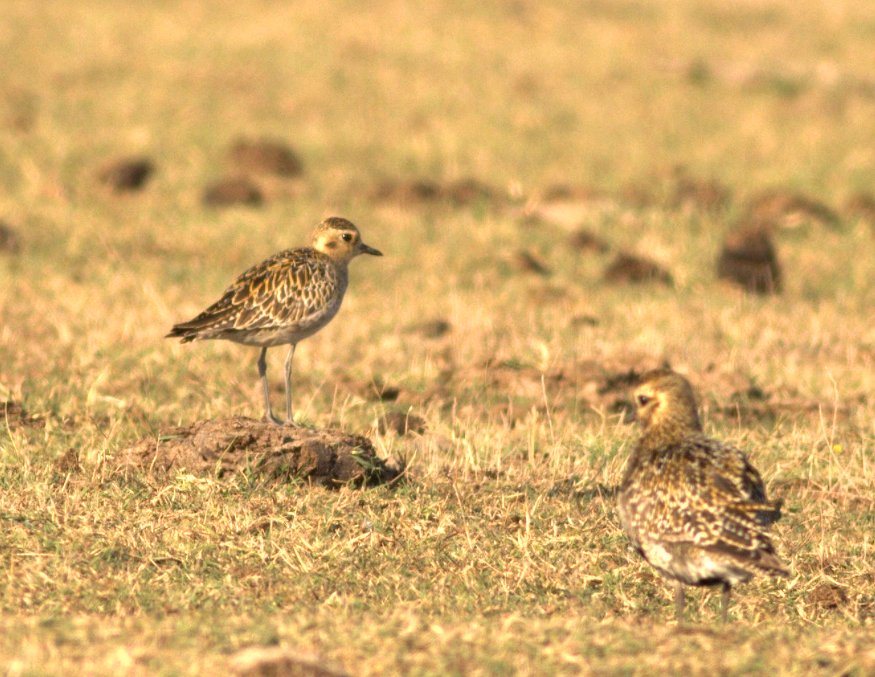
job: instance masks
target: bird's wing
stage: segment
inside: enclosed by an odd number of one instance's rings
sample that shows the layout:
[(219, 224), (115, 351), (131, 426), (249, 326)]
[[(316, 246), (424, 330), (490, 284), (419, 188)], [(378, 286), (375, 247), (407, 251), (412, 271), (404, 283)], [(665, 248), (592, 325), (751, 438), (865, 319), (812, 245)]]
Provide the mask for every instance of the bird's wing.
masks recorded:
[(193, 319), (173, 327), (176, 332), (207, 334), (214, 332), (262, 330), (281, 327), (298, 322), (304, 322), (310, 316), (319, 312), (336, 293), (340, 282), (336, 269), (327, 258), (309, 249), (293, 249), (278, 253), (244, 272), (226, 289), (221, 298)]

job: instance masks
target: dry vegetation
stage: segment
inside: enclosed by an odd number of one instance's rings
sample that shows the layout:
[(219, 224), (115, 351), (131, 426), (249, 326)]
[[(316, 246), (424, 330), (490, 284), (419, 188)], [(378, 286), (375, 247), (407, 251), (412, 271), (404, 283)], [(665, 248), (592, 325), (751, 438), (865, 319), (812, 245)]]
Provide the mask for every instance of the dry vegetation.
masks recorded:
[[(704, 0), (450, 3), (152, 2), (6, 0), (0, 9), (4, 64), (0, 87), (0, 444), (0, 665), (7, 674), (205, 674), (230, 671), (241, 648), (277, 646), (288, 674), (424, 674), (872, 674), (875, 670), (875, 232), (870, 208), (875, 181), (875, 8), (869, 0), (717, 3)], [(354, 262), (350, 292), (338, 320), (298, 347), (295, 408), (306, 423), (369, 436), (380, 455), (407, 459), (406, 481), (364, 490), (267, 481), (247, 473), (121, 473), (117, 461), (132, 444), (173, 426), (261, 411), (253, 349), (225, 344), (182, 346), (161, 339), (172, 323), (194, 315), (245, 267), (284, 247), (302, 243), (319, 218), (334, 213), (350, 217), (385, 258)], [(670, 588), (630, 552), (617, 524), (612, 495), (634, 435), (620, 423), (624, 390), (636, 372), (665, 362), (690, 376), (701, 395), (708, 431), (745, 447), (787, 509), (775, 537), (795, 576), (787, 581), (756, 581), (737, 590), (728, 627), (716, 625), (718, 600), (710, 592), (692, 592), (689, 628), (673, 625)], [(733, 231), (754, 227), (768, 235), (780, 268), (779, 293), (752, 294), (717, 275), (721, 245)], [(262, 168), (240, 142), (288, 144), (267, 154), (290, 172)], [(623, 277), (605, 272), (622, 256), (644, 260), (659, 273)], [(244, 200), (206, 199), (208, 186), (233, 179)], [(270, 356), (273, 383), (278, 384), (283, 350)]]

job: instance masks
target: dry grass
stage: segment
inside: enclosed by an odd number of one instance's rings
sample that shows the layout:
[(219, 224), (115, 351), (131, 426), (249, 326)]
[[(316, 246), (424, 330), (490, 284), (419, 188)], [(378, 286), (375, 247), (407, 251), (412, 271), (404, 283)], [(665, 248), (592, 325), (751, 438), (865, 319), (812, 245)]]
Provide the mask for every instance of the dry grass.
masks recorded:
[[(745, 216), (750, 198), (775, 190), (804, 194), (832, 209), (875, 184), (875, 82), (870, 71), (875, 12), (868, 2), (640, 2), (421, 4), (230, 3), (32, 3), (3, 3), (4, 74), (0, 84), (0, 217), (17, 244), (0, 252), (0, 401), (12, 401), (0, 430), (0, 663), (9, 674), (198, 674), (227, 670), (231, 654), (246, 646), (278, 645), (354, 674), (644, 674), (664, 671), (703, 674), (868, 674), (875, 671), (873, 541), (875, 521), (875, 236), (859, 211), (830, 224), (804, 214), (776, 220), (774, 238), (783, 273), (783, 293), (758, 298), (717, 280), (715, 264), (723, 237)], [(297, 349), (296, 408), (308, 423), (370, 433), (381, 453), (409, 459), (408, 483), (365, 491), (264, 484), (249, 477), (125, 477), (114, 471), (114, 458), (130, 443), (165, 427), (221, 415), (259, 413), (254, 350), (222, 343), (181, 346), (161, 339), (172, 323), (200, 311), (242, 269), (276, 250), (303, 242), (311, 225), (328, 212), (346, 215), (386, 257), (353, 263), (351, 290), (338, 320)], [(610, 490), (618, 481), (634, 433), (618, 423), (625, 374), (665, 362), (688, 374), (700, 390), (709, 431), (745, 447), (787, 509), (776, 538), (795, 575), (788, 582), (756, 581), (736, 593), (729, 627), (715, 626), (717, 602), (708, 592), (691, 594), (691, 627), (673, 626), (669, 588), (630, 552), (616, 522)], [(227, 150), (239, 138), (285, 139), (303, 162), (301, 177), (253, 176), (266, 201), (261, 207), (207, 208), (200, 203), (205, 185), (234, 172)], [(602, 276), (618, 251), (649, 257), (670, 273), (673, 284), (610, 284)], [(155, 170), (141, 190), (115, 194), (96, 178), (109, 160), (131, 156), (151, 159)], [(377, 420), (399, 410), (425, 419), (422, 435), (380, 434)], [(583, 228), (605, 244), (584, 252), (568, 238)], [(542, 265), (538, 272), (520, 263), (520, 252)], [(271, 354), (274, 382), (279, 383), (281, 357)]]

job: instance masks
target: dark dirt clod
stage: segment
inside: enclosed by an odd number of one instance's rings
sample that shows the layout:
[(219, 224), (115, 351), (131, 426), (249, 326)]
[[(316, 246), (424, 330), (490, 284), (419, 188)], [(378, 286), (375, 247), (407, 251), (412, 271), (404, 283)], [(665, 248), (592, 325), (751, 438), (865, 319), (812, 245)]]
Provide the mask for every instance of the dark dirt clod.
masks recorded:
[(242, 205), (257, 206), (262, 204), (264, 200), (263, 194), (259, 187), (249, 179), (244, 177), (229, 177), (217, 181), (211, 184), (205, 189), (202, 200), (206, 206), (215, 207), (223, 207), (235, 205)]
[(299, 157), (289, 146), (282, 142), (268, 139), (255, 140), (239, 139), (231, 147), (229, 151), (229, 160), (236, 170), (243, 172), (263, 173), (289, 177), (301, 175), (303, 171), (303, 165)]
[(149, 159), (144, 157), (127, 157), (108, 161), (98, 172), (98, 180), (117, 192), (136, 191), (142, 188), (155, 169), (153, 162)]
[(45, 426), (45, 421), (40, 416), (33, 416), (27, 413), (19, 402), (11, 401), (4, 401), (0, 403), (0, 428), (8, 426), (9, 430), (23, 428), (38, 428)]
[(6, 223), (0, 222), (0, 252), (5, 252), (14, 254), (20, 252), (20, 239), (16, 231)]
[(78, 472), (80, 469), (80, 464), (78, 450), (70, 446), (66, 452), (55, 460), (54, 466), (55, 470), (61, 474), (66, 474)]
[(414, 180), (385, 181), (376, 186), (370, 193), (370, 199), (377, 201), (390, 201), (399, 203), (403, 205), (414, 205), (439, 199), (441, 192), (440, 186), (434, 182), (422, 179), (412, 179)]
[(860, 192), (853, 195), (848, 198), (844, 205), (844, 211), (852, 217), (864, 219), (868, 221), (875, 227), (875, 196), (869, 193), (864, 193)]
[(839, 224), (840, 220), (836, 212), (823, 203), (802, 194), (778, 189), (774, 189), (761, 192), (751, 198), (747, 207), (747, 222), (763, 224), (784, 228), (793, 229), (809, 222), (813, 222), (829, 226), (835, 226)]
[(400, 412), (390, 412), (378, 420), (378, 429), (381, 434), (385, 434), (389, 431), (393, 431), (398, 435), (405, 435), (410, 433), (423, 434), (426, 430), (426, 421), (421, 417), (410, 413)]
[(821, 583), (812, 591), (807, 596), (807, 602), (819, 609), (824, 610), (830, 610), (839, 608), (848, 602), (848, 596), (844, 589), (834, 584), (828, 583)]
[(748, 291), (763, 294), (778, 293), (782, 288), (782, 274), (775, 249), (767, 232), (762, 229), (744, 229), (729, 235), (725, 241), (717, 263), (717, 274), (719, 278), (729, 280), (743, 287)]
[(568, 239), (568, 243), (573, 247), (580, 250), (601, 253), (609, 251), (610, 247), (604, 240), (586, 228), (580, 228), (572, 232)]
[(544, 189), (541, 199), (544, 202), (566, 200), (585, 201), (602, 199), (606, 198), (604, 192), (596, 188), (583, 185), (553, 184)]
[(633, 283), (657, 282), (667, 285), (674, 284), (671, 274), (652, 260), (626, 253), (620, 253), (606, 269), (603, 275), (605, 281), (613, 283)]
[(550, 269), (540, 257), (534, 253), (526, 250), (519, 250), (514, 253), (512, 260), (513, 267), (517, 270), (526, 273), (531, 273), (542, 276), (547, 276), (551, 274)]
[(380, 202), (394, 202), (404, 205), (414, 205), (435, 202), (447, 202), (459, 207), (483, 201), (495, 201), (499, 196), (499, 192), (489, 185), (477, 179), (471, 178), (462, 178), (443, 185), (427, 179), (384, 180), (370, 191), (370, 199)]
[(434, 319), (412, 324), (405, 329), (409, 333), (415, 333), (427, 338), (439, 338), (444, 336), (452, 331), (452, 326), (450, 322), (444, 319)]
[(119, 467), (125, 471), (165, 472), (182, 469), (195, 473), (223, 475), (244, 471), (269, 479), (303, 479), (330, 487), (346, 484), (368, 485), (384, 483), (397, 477), (402, 471), (398, 464), (377, 458), (372, 442), (366, 437), (348, 434), (338, 430), (317, 430), (276, 425), (244, 417), (233, 417), (196, 422), (192, 425), (163, 430), (158, 436), (143, 439), (119, 454)]
[(716, 180), (708, 179), (698, 179), (682, 173), (677, 177), (672, 196), (672, 205), (676, 208), (690, 208), (708, 211), (717, 211), (726, 207), (731, 199), (731, 192), (726, 186)]
[(229, 666), (233, 674), (239, 677), (348, 677), (347, 673), (335, 670), (327, 666), (314, 656), (300, 655), (280, 647), (267, 647), (255, 646), (242, 649), (230, 658)]

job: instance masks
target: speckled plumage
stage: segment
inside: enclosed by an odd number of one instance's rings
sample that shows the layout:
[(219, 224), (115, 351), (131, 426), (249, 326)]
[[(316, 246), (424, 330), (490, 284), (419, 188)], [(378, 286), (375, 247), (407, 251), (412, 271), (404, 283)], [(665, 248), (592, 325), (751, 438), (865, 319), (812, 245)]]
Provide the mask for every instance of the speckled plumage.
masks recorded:
[(641, 437), (629, 461), (620, 487), (618, 504), (621, 523), (636, 550), (663, 575), (676, 582), (677, 615), (680, 621), (683, 613), (683, 585), (721, 585), (723, 589), (723, 616), (726, 620), (731, 585), (748, 580), (756, 573), (784, 576), (789, 573), (778, 557), (768, 534), (768, 526), (779, 519), (781, 502), (768, 500), (761, 477), (742, 451), (703, 435), (692, 388), (685, 378), (669, 370), (655, 370), (644, 375), (634, 393), (636, 416), (642, 428)]
[(220, 299), (191, 320), (175, 325), (167, 336), (181, 338), (183, 342), (207, 339), (224, 339), (261, 348), (258, 364), (263, 390), (266, 418), (279, 423), (272, 413), (268, 393), (265, 356), (267, 348), (289, 343), (290, 349), (286, 363), (286, 387), (287, 423), (292, 423), (291, 404), (291, 363), (296, 344), (324, 327), (338, 313), (348, 282), (348, 262), (361, 253), (382, 256), (380, 252), (363, 243), (355, 225), (343, 218), (331, 217), (321, 222), (313, 232), (311, 246), (282, 251), (250, 268), (238, 277), (225, 291)]

